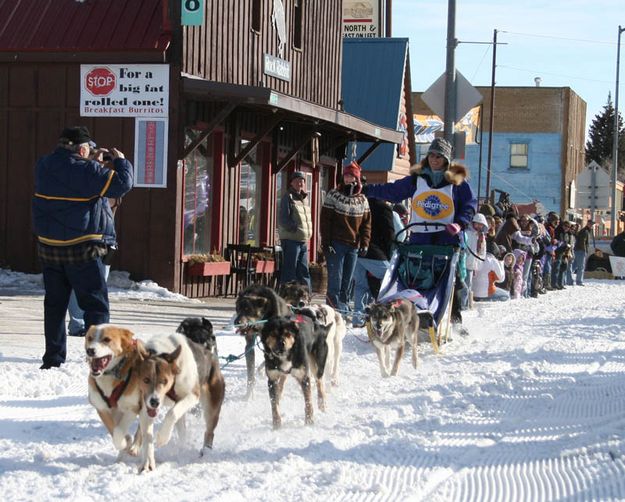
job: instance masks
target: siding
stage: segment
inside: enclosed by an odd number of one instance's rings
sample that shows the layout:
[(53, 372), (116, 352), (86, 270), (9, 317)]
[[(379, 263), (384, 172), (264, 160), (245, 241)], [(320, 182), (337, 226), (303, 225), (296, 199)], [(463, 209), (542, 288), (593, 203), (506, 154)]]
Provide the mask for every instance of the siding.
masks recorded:
[(261, 0), (261, 29), (258, 34), (251, 29), (251, 14), (252, 0), (212, 0), (206, 3), (205, 22), (203, 26), (182, 28), (183, 46), (182, 71), (208, 80), (243, 85), (262, 86), (330, 108), (337, 109), (340, 92), (341, 44), (341, 2), (326, 0), (304, 1), (303, 26), (303, 42), (301, 51), (293, 48), (293, 1), (284, 0), (286, 20), (287, 41), (282, 58), (291, 63), (291, 81), (287, 82), (263, 74), (263, 53), (279, 57), (277, 31), (271, 23), (273, 1)]
[[(33, 273), (39, 269), (31, 221), (31, 201), (34, 183), (34, 167), (38, 158), (55, 149), (60, 131), (68, 125), (86, 125), (99, 145), (105, 147), (118, 147), (132, 162), (134, 158), (134, 118), (80, 118), (78, 108), (79, 98), (80, 66), (76, 64), (0, 64), (0, 115), (7, 118), (0, 122), (0, 234), (0, 265), (10, 264), (11, 268)], [(175, 155), (176, 149), (172, 143), (169, 164), (167, 189), (133, 189), (124, 199), (122, 205), (116, 214), (116, 225), (120, 247), (115, 259), (114, 269), (122, 262), (124, 270), (132, 270), (138, 280), (148, 277), (165, 286), (172, 287), (172, 269), (167, 269), (163, 264), (172, 263), (179, 243), (174, 237), (176, 210), (176, 182)], [(175, 112), (170, 117), (170, 124), (176, 120)]]
[[(535, 199), (539, 200), (548, 211), (560, 212), (561, 190), (563, 176), (561, 165), (560, 148), (562, 140), (562, 135), (558, 133), (494, 133), (493, 138), (493, 152), (491, 178), (491, 189), (498, 189), (510, 193), (513, 202), (528, 203)], [(528, 143), (528, 169), (509, 168), (510, 160), (510, 143)], [(466, 163), (470, 170), (470, 182), (477, 195), (479, 149), (479, 145), (467, 145), (466, 152)], [(488, 135), (484, 135), (484, 141), (482, 155), (481, 195), (485, 197), (488, 142)]]

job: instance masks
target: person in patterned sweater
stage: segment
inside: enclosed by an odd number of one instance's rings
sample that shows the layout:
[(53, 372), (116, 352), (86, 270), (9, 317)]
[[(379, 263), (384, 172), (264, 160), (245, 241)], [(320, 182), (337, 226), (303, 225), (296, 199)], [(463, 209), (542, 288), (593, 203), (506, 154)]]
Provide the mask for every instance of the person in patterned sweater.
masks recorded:
[(355, 161), (343, 168), (343, 182), (328, 192), (325, 198), (321, 212), (320, 228), (323, 248), (328, 270), (328, 285), (326, 295), (327, 304), (337, 309), (344, 317), (348, 310), (349, 292), (358, 255), (363, 256), (367, 255), (371, 234), (371, 215), (367, 198), (362, 194), (361, 173), (361, 168)]

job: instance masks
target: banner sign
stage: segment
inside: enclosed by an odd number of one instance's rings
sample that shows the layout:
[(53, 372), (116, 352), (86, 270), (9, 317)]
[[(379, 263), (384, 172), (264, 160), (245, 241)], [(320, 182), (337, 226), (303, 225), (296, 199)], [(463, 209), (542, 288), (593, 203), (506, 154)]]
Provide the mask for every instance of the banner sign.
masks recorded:
[(204, 0), (181, 0), (181, 25), (186, 26), (202, 26), (204, 19)]
[(344, 0), (343, 5), (343, 38), (375, 38), (380, 37), (380, 27), (379, 4), (378, 0)]
[(167, 145), (168, 123), (168, 119), (162, 119), (136, 118), (135, 123), (135, 156), (134, 163), (135, 181), (134, 186), (148, 188), (166, 188), (167, 184)]
[[(413, 119), (415, 135), (415, 143), (425, 143), (429, 144), (436, 137), (436, 133), (444, 130), (444, 123), (442, 118), (436, 115), (428, 115), (414, 114)], [(471, 109), (461, 120), (456, 123), (455, 128), (456, 132), (466, 132), (466, 144), (471, 144), (476, 143), (478, 128), (480, 120), (480, 107), (478, 106)]]
[(169, 79), (169, 65), (157, 64), (107, 65), (81, 65), (80, 116), (141, 117), (168, 117)]

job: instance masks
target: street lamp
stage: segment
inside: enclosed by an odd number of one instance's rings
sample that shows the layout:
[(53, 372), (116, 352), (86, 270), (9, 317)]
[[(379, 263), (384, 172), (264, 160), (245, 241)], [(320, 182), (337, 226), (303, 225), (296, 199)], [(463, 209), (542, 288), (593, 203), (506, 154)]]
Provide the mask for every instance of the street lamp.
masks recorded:
[(616, 236), (617, 217), (617, 206), (616, 202), (617, 196), (617, 182), (618, 160), (618, 145), (619, 141), (618, 116), (619, 84), (620, 47), (621, 35), (625, 30), (619, 24), (618, 31), (617, 53), (616, 72), (615, 98), (614, 113), (613, 149), (612, 154), (612, 186), (611, 221), (611, 233), (612, 237)]

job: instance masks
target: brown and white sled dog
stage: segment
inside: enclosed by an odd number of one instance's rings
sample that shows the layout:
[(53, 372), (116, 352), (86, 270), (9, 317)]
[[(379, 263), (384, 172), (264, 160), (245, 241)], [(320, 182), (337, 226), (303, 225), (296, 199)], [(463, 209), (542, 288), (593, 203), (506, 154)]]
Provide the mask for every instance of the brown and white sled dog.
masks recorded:
[(308, 316), (300, 314), (289, 316), (271, 317), (262, 329), (261, 340), (264, 349), (265, 369), (268, 379), (269, 394), (271, 403), (273, 424), (274, 429), (280, 428), (282, 422), (279, 406), (286, 378), (290, 374), (299, 382), (304, 396), (305, 404), (305, 424), (313, 424), (313, 415), (311, 377), (316, 378), (318, 394), (318, 406), (321, 411), (325, 411), (325, 391), (323, 379), (328, 350), (326, 341), (327, 335), (327, 328), (315, 322)]
[(217, 357), (206, 347), (196, 343), (179, 334), (174, 335), (153, 337), (145, 344), (151, 355), (141, 363), (139, 371), (142, 406), (140, 417), (140, 424), (143, 437), (142, 460), (139, 471), (149, 471), (155, 469), (153, 425), (160, 407), (164, 404), (173, 406), (169, 409), (156, 437), (156, 446), (161, 446), (169, 441), (175, 423), (180, 437), (185, 434), (184, 413), (200, 400), (205, 422), (205, 431), (202, 455), (206, 448), (212, 448), (215, 428), (217, 426), (225, 392), (224, 380), (220, 370)]
[[(375, 303), (369, 306), (367, 312), (369, 317), (368, 326), (368, 336), (377, 354), (382, 376), (385, 377), (397, 375), (404, 352), (406, 340), (412, 347), (412, 365), (416, 369), (418, 360), (418, 340), (419, 318), (415, 305), (406, 300), (399, 299), (386, 303)], [(395, 349), (395, 359), (391, 370), (391, 353)]]
[(327, 328), (327, 336), (326, 340), (328, 349), (327, 361), (324, 374), (330, 378), (330, 383), (334, 386), (338, 386), (339, 382), (339, 378), (340, 360), (342, 355), (343, 345), (343, 341), (347, 331), (345, 322), (340, 314), (339, 314), (330, 306), (323, 304), (312, 304), (296, 310), (302, 313), (314, 316), (315, 322)]
[(88, 400), (95, 408), (99, 416), (112, 438), (115, 446), (120, 452), (125, 451), (132, 455), (136, 455), (141, 444), (141, 437), (138, 431), (133, 442), (128, 430), (141, 410), (141, 402), (139, 385), (138, 366), (148, 354), (141, 341), (135, 339), (132, 332), (123, 328), (107, 324), (90, 327), (85, 337), (85, 349), (90, 371), (88, 379)]
[[(188, 339), (183, 335), (177, 333), (170, 335), (157, 335), (148, 340), (145, 345), (146, 349), (150, 354), (139, 366), (141, 400), (140, 425), (143, 437), (142, 460), (140, 471), (155, 469), (154, 444), (158, 447), (165, 445), (170, 439), (175, 425), (180, 437), (184, 437), (185, 431), (184, 414), (197, 403), (201, 401), (205, 423), (205, 432), (202, 454), (205, 448), (212, 448), (214, 435), (225, 393), (225, 386), (217, 358), (207, 348)], [(162, 404), (171, 405), (156, 435), (155, 442), (153, 431), (154, 420)]]

